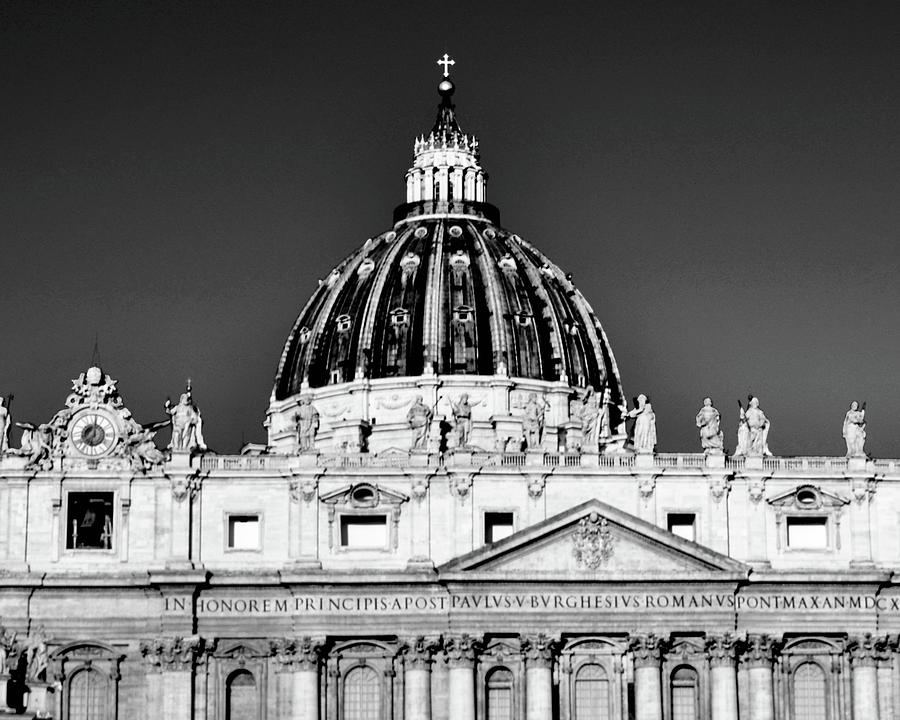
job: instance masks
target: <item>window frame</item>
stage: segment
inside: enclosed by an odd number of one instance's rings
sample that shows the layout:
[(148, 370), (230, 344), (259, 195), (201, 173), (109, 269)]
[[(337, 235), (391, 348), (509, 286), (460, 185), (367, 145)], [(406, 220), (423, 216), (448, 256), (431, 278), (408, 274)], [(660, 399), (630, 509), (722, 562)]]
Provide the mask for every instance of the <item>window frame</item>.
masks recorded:
[[(229, 554), (236, 553), (247, 553), (262, 554), (264, 546), (264, 515), (262, 511), (258, 510), (248, 510), (246, 511), (224, 511), (223, 536), (223, 542), (224, 552)], [(253, 517), (254, 515), (257, 519), (258, 525), (258, 544), (256, 548), (244, 548), (232, 547), (229, 543), (232, 518), (247, 517)]]
[[(389, 511), (383, 508), (360, 508), (337, 511), (335, 519), (336, 529), (336, 539), (335, 548), (337, 552), (345, 553), (350, 552), (366, 552), (389, 553), (392, 547), (392, 535), (393, 529)], [(370, 546), (355, 546), (342, 544), (345, 519), (360, 517), (380, 517), (384, 519), (385, 542), (383, 546), (374, 545)]]
[[(67, 488), (63, 490), (61, 510), (61, 530), (59, 540), (61, 553), (65, 556), (71, 556), (87, 554), (95, 556), (105, 556), (114, 557), (119, 554), (119, 549), (122, 518), (122, 513), (119, 490), (111, 488)], [(112, 494), (111, 535), (109, 548), (88, 548), (68, 547), (69, 530), (70, 524), (69, 518), (70, 496), (74, 494), (101, 494)]]
[(684, 517), (691, 516), (693, 520), (692, 524), (693, 536), (689, 541), (696, 543), (700, 543), (699, 522), (700, 513), (695, 509), (686, 510), (678, 509), (666, 510), (665, 516), (666, 518), (666, 530), (674, 535), (683, 539), (689, 539), (672, 532), (672, 518), (679, 516)]
[(491, 543), (500, 542), (500, 540), (493, 540), (489, 542), (487, 539), (487, 521), (488, 515), (508, 514), (512, 516), (512, 524), (510, 536), (514, 534), (518, 531), (518, 514), (516, 508), (506, 507), (487, 507), (481, 509), (481, 535), (482, 545), (486, 545)]

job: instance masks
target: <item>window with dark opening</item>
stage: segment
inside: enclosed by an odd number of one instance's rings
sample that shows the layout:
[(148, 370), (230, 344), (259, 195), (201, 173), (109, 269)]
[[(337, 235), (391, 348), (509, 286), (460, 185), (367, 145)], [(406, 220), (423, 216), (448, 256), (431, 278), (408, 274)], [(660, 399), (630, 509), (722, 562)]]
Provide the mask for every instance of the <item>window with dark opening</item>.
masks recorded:
[(497, 512), (493, 511), (484, 513), (484, 541), (486, 544), (496, 542), (513, 534), (514, 530), (514, 514), (511, 512)]
[(691, 541), (696, 541), (696, 515), (692, 513), (669, 513), (667, 516), (667, 527), (668, 531), (675, 535)]
[(113, 514), (114, 492), (72, 492), (68, 494), (66, 549), (83, 549), (106, 550), (112, 549), (113, 535)]

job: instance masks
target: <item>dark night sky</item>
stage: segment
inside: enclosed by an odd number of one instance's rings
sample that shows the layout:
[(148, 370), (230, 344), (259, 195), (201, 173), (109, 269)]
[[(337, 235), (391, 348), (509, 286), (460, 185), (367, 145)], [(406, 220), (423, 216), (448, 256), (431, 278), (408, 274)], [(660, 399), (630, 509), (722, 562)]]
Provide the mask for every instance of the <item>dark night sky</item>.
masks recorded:
[(769, 442), (775, 454), (844, 454), (840, 423), (850, 399), (869, 400), (869, 450), (879, 457), (900, 457), (900, 201), (900, 15), (892, 3), (399, 3), (22, 2), (0, 3), (0, 268), (0, 392), (15, 392), (14, 418), (45, 422), (62, 405), (72, 379), (89, 364), (96, 332), (103, 362), (139, 421), (160, 420), (165, 396), (176, 396), (191, 375), (210, 446), (235, 453), (243, 440), (258, 440), (283, 340), (316, 281), (367, 238), (389, 228), (392, 208), (403, 201), (414, 136), (430, 128), (438, 99), (436, 59), (446, 50), (456, 59), (457, 107), (464, 130), (479, 135), (491, 201), (500, 207), (504, 226), (530, 240), (573, 275), (609, 334), (629, 397), (645, 391), (655, 403), (662, 451), (698, 450), (693, 416), (708, 393), (725, 416), (726, 446), (733, 447), (738, 397), (755, 392), (773, 424)]

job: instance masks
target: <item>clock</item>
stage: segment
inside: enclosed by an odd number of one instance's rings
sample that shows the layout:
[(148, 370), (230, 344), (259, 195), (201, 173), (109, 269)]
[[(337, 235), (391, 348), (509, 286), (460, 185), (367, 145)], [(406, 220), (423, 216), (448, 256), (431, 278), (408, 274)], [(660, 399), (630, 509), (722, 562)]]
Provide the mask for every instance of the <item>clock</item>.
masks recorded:
[(104, 413), (96, 411), (88, 411), (77, 416), (72, 423), (70, 431), (70, 439), (75, 449), (82, 454), (89, 457), (97, 457), (108, 453), (116, 443), (117, 437), (116, 427), (112, 420)]

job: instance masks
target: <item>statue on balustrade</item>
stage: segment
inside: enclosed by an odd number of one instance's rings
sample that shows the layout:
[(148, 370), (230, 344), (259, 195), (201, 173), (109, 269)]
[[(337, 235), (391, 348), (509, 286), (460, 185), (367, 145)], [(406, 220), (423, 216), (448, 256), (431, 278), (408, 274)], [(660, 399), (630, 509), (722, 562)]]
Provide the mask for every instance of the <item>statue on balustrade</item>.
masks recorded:
[(747, 454), (772, 456), (772, 454), (769, 450), (767, 440), (770, 428), (770, 422), (759, 406), (759, 400), (755, 397), (751, 397), (745, 414), (746, 422), (749, 432), (749, 448)]
[(11, 416), (9, 411), (9, 407), (11, 402), (12, 396), (5, 398), (0, 395), (0, 457), (9, 450), (9, 434), (11, 423)]
[(639, 453), (653, 453), (657, 442), (656, 424), (655, 415), (648, 397), (641, 393), (635, 400), (636, 407), (627, 412), (627, 417), (635, 420), (633, 431), (633, 442), (635, 451)]
[(705, 453), (710, 454), (722, 453), (724, 440), (723, 433), (720, 428), (720, 412), (713, 406), (711, 398), (707, 397), (703, 401), (703, 405), (696, 417), (696, 424), (698, 428), (702, 447)]
[(534, 450), (539, 449), (542, 441), (547, 403), (543, 398), (539, 399), (537, 393), (531, 392), (523, 409), (523, 427), (527, 450)]
[(314, 444), (317, 433), (319, 429), (320, 423), (319, 413), (313, 404), (309, 396), (304, 395), (299, 398), (299, 405), (297, 413), (294, 415), (294, 419), (298, 442), (298, 448), (300, 452), (307, 452), (315, 449)]
[[(588, 385), (582, 401), (581, 417), (582, 427), (583, 448), (589, 452), (596, 452), (600, 441), (601, 409), (600, 401), (592, 386)], [(608, 428), (608, 414), (606, 422)]]
[(171, 416), (172, 430), (172, 436), (169, 448), (174, 451), (183, 452), (205, 451), (207, 447), (203, 438), (202, 427), (203, 421), (199, 409), (193, 400), (190, 381), (188, 381), (186, 391), (180, 395), (179, 403), (173, 407), (168, 398), (165, 404), (165, 412)]
[(866, 423), (865, 419), (866, 407), (865, 401), (860, 408), (858, 401), (852, 401), (850, 408), (845, 415), (842, 434), (846, 442), (847, 448), (847, 457), (865, 457), (865, 453), (864, 446), (866, 438)]
[(468, 394), (464, 392), (455, 403), (452, 399), (449, 399), (453, 417), (453, 425), (455, 430), (457, 447), (462, 448), (469, 447), (472, 427), (472, 410)]
[(412, 432), (411, 450), (421, 450), (426, 449), (427, 436), (434, 414), (432, 409), (424, 404), (423, 399), (421, 395), (417, 395), (407, 414), (406, 421)]
[(737, 442), (734, 454), (735, 457), (747, 455), (749, 453), (750, 441), (750, 432), (746, 417), (746, 412), (741, 400), (738, 400), (739, 410), (739, 419), (737, 433)]

